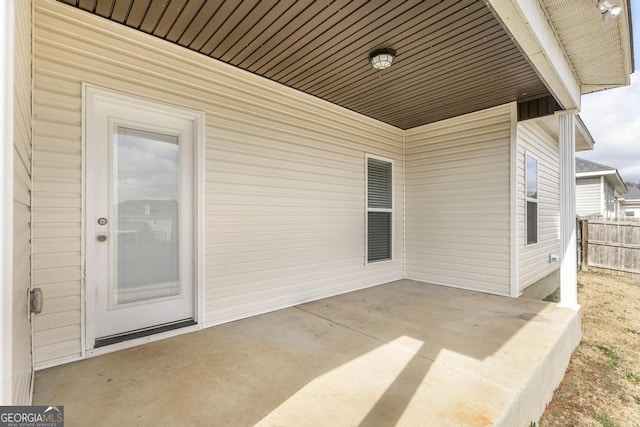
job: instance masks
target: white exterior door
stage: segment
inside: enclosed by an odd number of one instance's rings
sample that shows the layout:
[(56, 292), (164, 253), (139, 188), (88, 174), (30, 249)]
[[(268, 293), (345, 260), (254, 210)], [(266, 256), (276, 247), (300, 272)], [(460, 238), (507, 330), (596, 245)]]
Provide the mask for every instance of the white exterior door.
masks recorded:
[(130, 333), (172, 323), (194, 319), (195, 259), (195, 210), (194, 157), (195, 119), (189, 111), (88, 86), (85, 90), (86, 126), (86, 262), (87, 304), (87, 348), (93, 348), (97, 340)]

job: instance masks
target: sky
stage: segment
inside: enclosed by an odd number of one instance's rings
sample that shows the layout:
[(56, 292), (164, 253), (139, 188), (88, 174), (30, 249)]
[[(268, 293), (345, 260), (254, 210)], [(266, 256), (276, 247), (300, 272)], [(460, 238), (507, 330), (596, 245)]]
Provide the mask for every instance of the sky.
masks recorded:
[[(618, 170), (624, 181), (640, 182), (640, 71), (635, 71), (631, 76), (631, 85), (627, 87), (612, 89), (583, 96), (580, 115), (596, 142), (594, 151), (580, 152), (576, 156), (595, 162), (614, 167)], [(640, 0), (631, 0), (631, 5), (635, 69), (640, 68)]]
[(118, 167), (117, 204), (129, 200), (176, 200), (178, 196), (179, 159), (178, 138), (170, 136), (124, 128), (120, 128), (118, 142)]

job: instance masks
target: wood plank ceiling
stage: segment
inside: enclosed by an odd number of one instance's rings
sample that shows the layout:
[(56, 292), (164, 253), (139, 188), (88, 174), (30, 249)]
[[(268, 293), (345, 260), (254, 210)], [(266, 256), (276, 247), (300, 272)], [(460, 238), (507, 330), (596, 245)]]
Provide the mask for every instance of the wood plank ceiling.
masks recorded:
[[(546, 87), (483, 1), (471, 0), (418, 1), (354, 0), (58, 0), (65, 3), (163, 39), (398, 127), (406, 129), (513, 101), (549, 95)], [(388, 70), (376, 71), (368, 63), (368, 54), (378, 48), (393, 48), (399, 55)]]

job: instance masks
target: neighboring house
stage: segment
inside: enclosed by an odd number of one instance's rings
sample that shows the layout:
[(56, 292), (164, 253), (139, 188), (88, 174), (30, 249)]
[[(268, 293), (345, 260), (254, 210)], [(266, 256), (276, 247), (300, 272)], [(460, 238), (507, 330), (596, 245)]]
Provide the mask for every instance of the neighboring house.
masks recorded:
[(619, 202), (621, 207), (621, 216), (627, 218), (640, 219), (640, 188), (638, 184), (633, 185), (628, 185), (628, 191), (619, 198)]
[[(575, 151), (592, 149), (593, 142), (577, 115), (582, 94), (628, 84), (632, 68), (628, 4), (617, 20), (605, 24), (594, 2), (507, 0), (444, 2), (280, 2), (229, 1), (225, 2), (148, 2), (78, 1), (22, 0), (2, 2), (0, 19), (15, 33), (3, 42), (13, 47), (13, 55), (4, 59), (4, 88), (14, 88), (14, 102), (3, 104), (5, 140), (15, 143), (4, 152), (14, 162), (2, 169), (3, 188), (10, 188), (12, 217), (3, 218), (3, 266), (2, 326), (4, 390), (0, 403), (28, 404), (33, 371), (113, 350), (103, 339), (186, 319), (193, 330), (404, 278), (516, 298), (542, 281), (560, 279), (562, 306), (577, 310), (575, 246)], [(175, 232), (179, 249), (154, 284), (135, 284), (121, 300), (119, 285), (107, 280), (129, 256), (120, 257), (114, 207), (124, 200), (139, 200), (134, 217), (141, 227), (127, 228), (163, 246)], [(388, 70), (376, 71), (369, 64), (368, 55), (380, 48), (395, 48), (398, 57)], [(153, 220), (154, 208), (145, 201), (166, 201), (177, 200), (177, 229), (166, 214)], [(30, 288), (42, 289), (45, 311), (30, 317), (27, 311)], [(131, 246), (137, 257), (150, 253)]]
[(616, 168), (600, 164), (576, 157), (576, 214), (582, 216), (597, 215), (601, 216), (605, 219), (616, 219), (621, 215), (619, 198), (628, 190)]

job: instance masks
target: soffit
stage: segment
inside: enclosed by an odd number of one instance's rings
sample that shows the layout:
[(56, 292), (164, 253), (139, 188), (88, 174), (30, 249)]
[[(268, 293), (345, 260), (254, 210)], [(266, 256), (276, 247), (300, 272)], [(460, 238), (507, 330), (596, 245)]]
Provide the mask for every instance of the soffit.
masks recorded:
[(630, 84), (629, 75), (633, 72), (632, 57), (632, 49), (630, 31), (630, 9), (627, 0), (618, 1), (625, 9), (613, 22), (603, 23), (601, 14), (597, 8), (595, 0), (541, 0), (549, 21), (558, 39), (563, 46), (567, 57), (573, 68), (575, 74), (581, 85), (582, 94)]
[[(517, 100), (549, 95), (548, 90), (484, 2), (471, 0), (447, 1), (318, 0), (245, 1), (231, 0), (58, 0), (65, 3), (155, 36), (398, 127), (406, 129)], [(367, 55), (376, 48), (391, 47), (399, 53), (392, 67), (383, 71), (372, 70)]]

